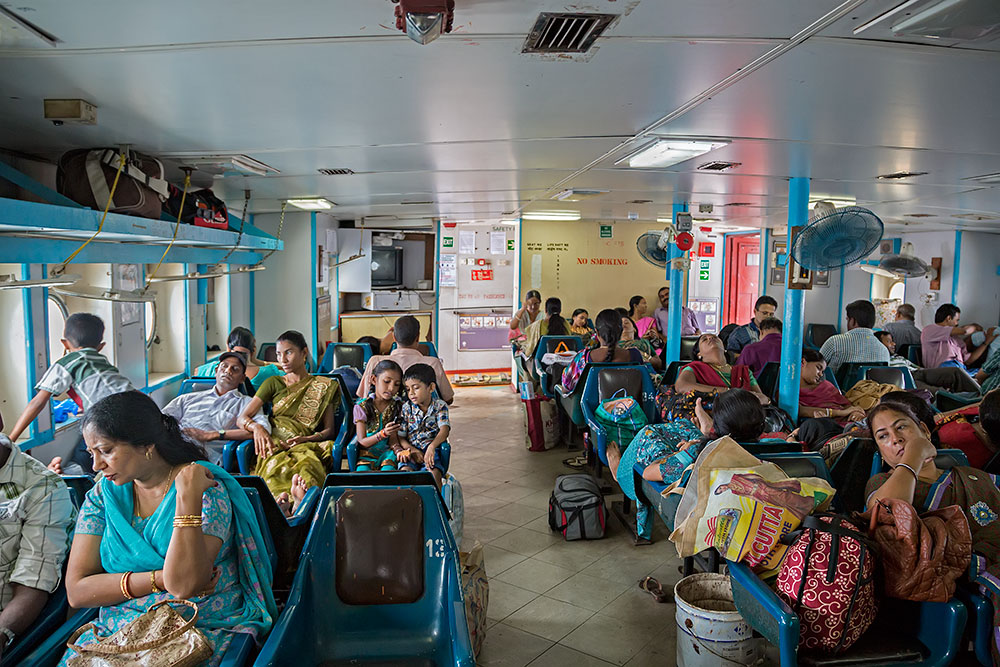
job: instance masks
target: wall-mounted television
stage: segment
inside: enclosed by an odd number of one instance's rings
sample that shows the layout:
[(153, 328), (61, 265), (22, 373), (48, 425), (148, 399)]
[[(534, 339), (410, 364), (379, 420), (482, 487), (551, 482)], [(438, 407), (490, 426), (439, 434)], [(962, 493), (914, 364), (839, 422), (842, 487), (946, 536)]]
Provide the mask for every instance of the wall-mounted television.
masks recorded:
[(391, 247), (371, 247), (371, 288), (395, 288), (403, 286), (403, 248)]

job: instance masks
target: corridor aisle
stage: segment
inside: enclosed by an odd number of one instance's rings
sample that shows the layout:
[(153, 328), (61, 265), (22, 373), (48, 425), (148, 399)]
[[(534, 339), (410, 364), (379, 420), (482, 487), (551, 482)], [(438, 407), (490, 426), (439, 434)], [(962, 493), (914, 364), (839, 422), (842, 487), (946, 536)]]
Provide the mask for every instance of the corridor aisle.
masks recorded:
[(636, 547), (614, 518), (609, 516), (607, 536), (602, 540), (567, 542), (547, 527), (548, 500), (557, 475), (575, 472), (561, 463), (568, 455), (564, 446), (545, 453), (528, 452), (524, 444), (521, 400), (507, 387), (458, 388), (451, 412), (453, 457), (450, 470), (462, 484), (465, 502), (464, 546), (468, 549), (477, 539), (484, 544), (486, 567), (490, 585), (488, 613), (489, 629), (478, 663), (483, 666), (582, 667), (617, 665), (661, 667), (675, 664), (675, 605), (657, 603), (637, 586), (643, 576), (652, 575), (670, 590), (678, 579), (680, 561), (661, 521), (657, 523), (654, 545)]

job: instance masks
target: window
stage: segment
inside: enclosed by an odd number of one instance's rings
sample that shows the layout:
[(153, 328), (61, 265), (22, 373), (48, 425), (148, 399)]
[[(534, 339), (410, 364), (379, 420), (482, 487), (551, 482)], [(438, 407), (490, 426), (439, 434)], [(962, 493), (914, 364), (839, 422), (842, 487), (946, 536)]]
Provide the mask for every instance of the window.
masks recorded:
[(57, 295), (51, 292), (48, 296), (47, 308), (48, 316), (49, 358), (50, 364), (64, 355), (64, 347), (61, 341), (65, 325), (65, 321), (68, 316), (68, 311), (65, 302)]
[(148, 302), (144, 304), (144, 322), (146, 337), (145, 346), (147, 350), (151, 347), (156, 338), (156, 327), (157, 323), (156, 316), (155, 302)]
[(898, 281), (891, 286), (889, 292), (889, 299), (893, 299), (898, 300), (901, 304), (905, 299), (905, 281)]

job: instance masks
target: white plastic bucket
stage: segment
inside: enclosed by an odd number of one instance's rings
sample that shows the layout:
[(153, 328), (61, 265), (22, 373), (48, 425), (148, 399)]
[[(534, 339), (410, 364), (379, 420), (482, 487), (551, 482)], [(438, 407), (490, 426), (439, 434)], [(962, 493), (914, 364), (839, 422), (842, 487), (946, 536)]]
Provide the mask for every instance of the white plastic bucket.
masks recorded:
[(753, 630), (736, 609), (728, 575), (712, 573), (697, 573), (681, 579), (674, 587), (674, 596), (676, 604), (677, 646), (677, 662), (680, 667), (730, 667), (755, 665), (761, 663), (763, 652), (763, 639), (753, 637)]

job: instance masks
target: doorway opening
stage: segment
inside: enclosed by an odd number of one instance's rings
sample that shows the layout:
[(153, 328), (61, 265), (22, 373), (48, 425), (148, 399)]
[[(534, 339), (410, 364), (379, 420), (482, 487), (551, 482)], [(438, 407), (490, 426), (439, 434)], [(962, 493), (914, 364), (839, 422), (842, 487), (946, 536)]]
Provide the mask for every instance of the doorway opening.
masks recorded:
[(723, 325), (732, 323), (744, 324), (752, 318), (754, 304), (759, 295), (760, 241), (759, 234), (743, 234), (741, 235), (727, 235), (725, 241), (725, 288), (723, 312)]

